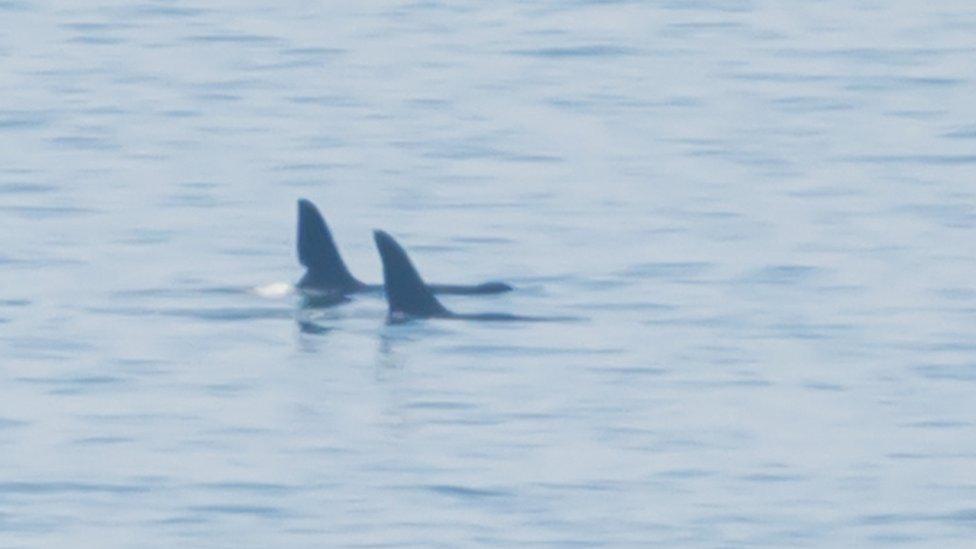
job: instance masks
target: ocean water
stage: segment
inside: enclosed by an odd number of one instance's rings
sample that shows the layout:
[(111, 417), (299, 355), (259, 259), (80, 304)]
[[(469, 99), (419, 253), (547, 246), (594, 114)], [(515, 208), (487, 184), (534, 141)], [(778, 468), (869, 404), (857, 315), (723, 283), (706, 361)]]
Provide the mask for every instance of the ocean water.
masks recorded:
[[(976, 8), (972, 1), (858, 0), (716, 0), (439, 2), (72, 1), (0, 0), (0, 547), (642, 546), (709, 547), (972, 547), (976, 524)], [(387, 326), (383, 298), (363, 295), (338, 308), (308, 309), (289, 288), (302, 274), (294, 253), (295, 202), (305, 196), (321, 207), (354, 274), (378, 283), (381, 271), (369, 230), (381, 227), (398, 237), (429, 281), (509, 280), (518, 290), (502, 296), (444, 298), (453, 310), (579, 317), (573, 322), (513, 323), (426, 321)]]

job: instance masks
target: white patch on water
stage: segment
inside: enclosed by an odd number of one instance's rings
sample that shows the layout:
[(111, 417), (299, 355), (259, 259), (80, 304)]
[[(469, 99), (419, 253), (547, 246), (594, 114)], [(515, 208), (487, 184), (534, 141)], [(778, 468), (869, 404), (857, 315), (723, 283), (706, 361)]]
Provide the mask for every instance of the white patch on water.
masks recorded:
[(251, 288), (250, 292), (260, 297), (270, 299), (279, 299), (295, 294), (295, 287), (291, 284), (283, 282), (276, 282)]

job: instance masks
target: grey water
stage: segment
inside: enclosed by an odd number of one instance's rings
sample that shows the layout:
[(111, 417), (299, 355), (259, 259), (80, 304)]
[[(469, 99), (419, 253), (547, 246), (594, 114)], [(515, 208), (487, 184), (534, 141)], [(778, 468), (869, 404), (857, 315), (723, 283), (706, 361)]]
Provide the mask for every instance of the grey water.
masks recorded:
[[(0, 547), (645, 546), (730, 547), (970, 547), (976, 533), (976, 8), (972, 1), (858, 0), (709, 0), (440, 2), (68, 1), (0, 0)], [(288, 287), (302, 276), (294, 251), (295, 202), (305, 196), (322, 208), (355, 275), (379, 283), (381, 272), (370, 230), (382, 227), (401, 241), (427, 279), (461, 284), (504, 279), (518, 289), (501, 297), (443, 297), (450, 310), (582, 318), (575, 322), (503, 323), (424, 321), (388, 326), (381, 296), (357, 296), (339, 307), (305, 308)]]

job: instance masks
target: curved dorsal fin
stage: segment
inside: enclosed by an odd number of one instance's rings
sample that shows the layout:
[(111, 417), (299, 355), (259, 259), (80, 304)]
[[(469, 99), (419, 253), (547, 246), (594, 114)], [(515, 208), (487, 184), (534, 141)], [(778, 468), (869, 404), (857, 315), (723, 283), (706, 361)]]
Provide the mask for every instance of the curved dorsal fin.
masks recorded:
[(384, 286), (390, 314), (395, 316), (404, 315), (419, 317), (446, 316), (451, 313), (435, 298), (431, 290), (424, 282), (402, 247), (387, 232), (376, 230), (373, 236), (380, 254), (383, 266)]
[(298, 228), (297, 249), (300, 262), (307, 268), (307, 272), (299, 283), (299, 287), (346, 291), (361, 288), (363, 284), (352, 276), (340, 255), (330, 231), (318, 209), (309, 200), (301, 199), (298, 203)]

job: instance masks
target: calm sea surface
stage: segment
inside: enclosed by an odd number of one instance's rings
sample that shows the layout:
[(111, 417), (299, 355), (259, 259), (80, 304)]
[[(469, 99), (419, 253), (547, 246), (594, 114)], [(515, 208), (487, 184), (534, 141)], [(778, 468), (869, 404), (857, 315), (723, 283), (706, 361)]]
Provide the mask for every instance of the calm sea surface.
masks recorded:
[[(970, 547), (976, 537), (976, 7), (971, 0), (730, 0), (422, 2), (76, 1), (4, 0), (0, 2), (0, 547), (643, 546), (732, 547)], [(370, 229), (384, 228), (399, 238), (429, 281), (464, 283), (501, 278), (518, 287), (511, 295), (444, 299), (453, 310), (580, 317), (578, 322), (496, 323), (430, 321), (387, 327), (383, 299), (364, 295), (341, 307), (309, 310), (286, 288), (303, 274), (294, 253), (295, 202), (303, 196), (321, 206), (354, 273), (370, 283), (381, 279)]]

